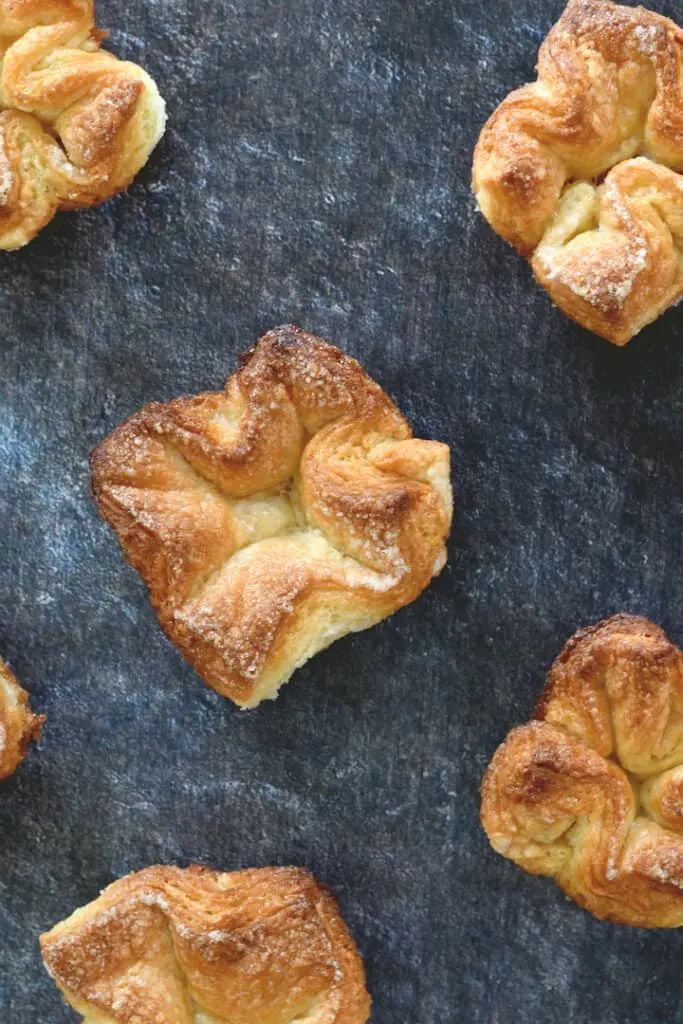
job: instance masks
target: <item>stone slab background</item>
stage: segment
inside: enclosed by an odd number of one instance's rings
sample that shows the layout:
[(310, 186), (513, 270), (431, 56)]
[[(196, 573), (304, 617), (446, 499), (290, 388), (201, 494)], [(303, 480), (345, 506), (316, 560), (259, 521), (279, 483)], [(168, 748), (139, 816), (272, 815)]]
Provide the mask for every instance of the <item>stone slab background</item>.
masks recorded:
[[(141, 61), (157, 79), (169, 105), (167, 138), (128, 194), (93, 212), (61, 215), (27, 250), (0, 257), (0, 649), (49, 720), (42, 742), (0, 794), (0, 1019), (9, 1024), (66, 1024), (75, 1020), (41, 966), (36, 936), (121, 874), (155, 862), (203, 862), (227, 869), (273, 863), (306, 864), (333, 888), (366, 960), (375, 1024), (542, 1024), (669, 1024), (682, 1015), (680, 935), (612, 928), (569, 904), (551, 882), (526, 876), (490, 851), (478, 822), (478, 785), (489, 756), (511, 726), (528, 718), (548, 665), (575, 628), (622, 609), (646, 613), (683, 643), (681, 310), (670, 312), (625, 350), (617, 350), (568, 322), (536, 287), (524, 262), (494, 236), (477, 213), (468, 188), (471, 152), (482, 122), (507, 91), (533, 77), (537, 48), (562, 6), (560, 0), (152, 0), (144, 5), (100, 0), (98, 17), (118, 55)], [(112, 427), (146, 401), (219, 386), (261, 332), (282, 322), (296, 322), (349, 350), (384, 385), (420, 433), (451, 444), (457, 507), (448, 567), (421, 600), (375, 629), (338, 643), (297, 674), (276, 703), (242, 714), (206, 688), (161, 635), (138, 576), (126, 564), (89, 498), (88, 452)], [(657, 0), (657, 10), (682, 20), (680, 0)]]

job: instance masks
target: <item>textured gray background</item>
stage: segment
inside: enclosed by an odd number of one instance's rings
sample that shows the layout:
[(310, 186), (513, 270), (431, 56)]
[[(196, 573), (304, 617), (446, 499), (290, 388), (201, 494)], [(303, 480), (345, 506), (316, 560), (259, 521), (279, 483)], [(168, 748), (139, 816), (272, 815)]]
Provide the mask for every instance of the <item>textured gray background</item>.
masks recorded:
[[(117, 876), (150, 863), (201, 861), (225, 868), (272, 863), (307, 864), (334, 888), (366, 960), (376, 1024), (671, 1022), (682, 1018), (680, 935), (626, 930), (599, 923), (565, 900), (551, 882), (527, 877), (490, 851), (478, 823), (478, 784), (488, 757), (511, 725), (528, 718), (548, 665), (574, 628), (621, 609), (646, 613), (683, 642), (680, 310), (671, 312), (622, 352), (568, 323), (536, 288), (524, 263), (491, 233), (474, 209), (468, 187), (471, 151), (481, 122), (509, 89), (532, 77), (537, 47), (561, 7), (561, 0), (280, 0), (166, 0), (135, 5), (113, 0), (98, 7), (117, 53), (143, 61), (169, 100), (167, 137), (128, 196), (90, 213), (60, 216), (28, 250), (0, 257), (0, 523), (0, 648), (49, 720), (41, 745), (0, 793), (0, 1019), (8, 1024), (65, 1024), (74, 1020), (40, 966), (36, 936)], [(219, 385), (262, 330), (288, 320), (324, 335), (360, 358), (410, 417), (418, 433), (451, 443), (458, 508), (448, 568), (420, 601), (372, 631), (338, 643), (296, 675), (276, 704), (242, 714), (205, 687), (161, 635), (138, 577), (123, 563), (113, 534), (99, 521), (88, 494), (87, 453), (115, 424), (146, 401)], [(658, 10), (682, 18), (681, 2), (658, 0)]]

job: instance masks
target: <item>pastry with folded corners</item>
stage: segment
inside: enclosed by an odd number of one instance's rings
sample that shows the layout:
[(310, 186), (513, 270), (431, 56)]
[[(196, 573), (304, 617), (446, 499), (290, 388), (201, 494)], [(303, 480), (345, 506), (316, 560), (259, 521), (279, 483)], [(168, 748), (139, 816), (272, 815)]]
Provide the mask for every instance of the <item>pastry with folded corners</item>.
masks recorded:
[(642, 618), (621, 614), (576, 634), (567, 644), (552, 668), (533, 722), (514, 729), (493, 757), (482, 784), (482, 822), (494, 848), (530, 873), (552, 876), (571, 898), (598, 917), (637, 927), (678, 927), (683, 925), (683, 654), (657, 626)]
[(23, 690), (6, 664), (0, 658), (0, 780), (6, 778), (14, 772), (26, 755), (30, 741), (39, 740), (45, 717), (32, 714), (28, 702), (28, 694)]
[(196, 866), (185, 869), (156, 866), (121, 879), (105, 889), (101, 896), (40, 937), (44, 962), (68, 1003), (88, 1022), (114, 1024), (366, 1024), (370, 1008), (361, 959), (332, 895), (305, 870), (294, 868), (268, 868), (219, 873)]
[(620, 6), (606, 0), (572, 0), (542, 46), (538, 62), (538, 80), (508, 95), (481, 132), (474, 159), (473, 186), (480, 209), (495, 230), (530, 260), (535, 276), (565, 313), (590, 330), (621, 346), (683, 296), (683, 31), (673, 22), (644, 8)]
[(416, 598), (444, 565), (452, 511), (448, 446), (415, 438), (402, 414), (356, 361), (329, 344), (292, 326), (267, 333), (245, 357), (222, 391), (150, 405), (126, 421), (92, 453), (93, 489), (101, 514), (117, 532), (127, 558), (146, 581), (162, 628), (209, 685), (245, 708), (276, 696), (280, 686), (311, 656), (347, 633), (370, 627)]
[(136, 64), (119, 60), (100, 46), (105, 34), (95, 26), (93, 0), (0, 0), (0, 249), (16, 249), (30, 242), (58, 211), (95, 206), (125, 189), (145, 163), (161, 136), (165, 125), (165, 108), (154, 81)]

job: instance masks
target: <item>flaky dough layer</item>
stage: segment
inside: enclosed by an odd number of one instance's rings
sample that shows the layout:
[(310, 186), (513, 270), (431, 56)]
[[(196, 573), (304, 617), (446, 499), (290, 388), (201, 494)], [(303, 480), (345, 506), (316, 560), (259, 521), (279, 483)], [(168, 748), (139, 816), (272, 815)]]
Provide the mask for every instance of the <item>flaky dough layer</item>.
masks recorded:
[(195, 866), (183, 870), (173, 867), (153, 867), (114, 882), (99, 897), (40, 938), (44, 963), (68, 1002), (83, 1017), (85, 1024), (284, 1024), (366, 1024), (370, 1010), (362, 962), (332, 895), (304, 870), (293, 868), (268, 868), (222, 873)]
[(580, 324), (618, 345), (624, 344), (683, 295), (683, 31), (671, 21), (645, 9), (620, 6), (605, 0), (572, 0), (545, 41), (539, 55), (537, 81), (507, 96), (482, 131), (474, 156), (473, 187), (480, 208), (494, 229), (529, 259), (537, 278), (557, 305)]
[(121, 61), (100, 46), (105, 35), (95, 26), (93, 0), (0, 0), (0, 249), (16, 249), (30, 242), (60, 209), (88, 208), (124, 190), (143, 166), (162, 135), (165, 124), (165, 108), (154, 81), (134, 63)]
[(678, 927), (683, 925), (683, 655), (659, 627), (640, 617), (620, 615), (580, 632), (568, 642), (551, 670), (533, 722), (513, 730), (495, 754), (482, 783), (482, 822), (494, 848), (530, 873), (552, 876), (568, 895), (598, 917), (638, 927)]

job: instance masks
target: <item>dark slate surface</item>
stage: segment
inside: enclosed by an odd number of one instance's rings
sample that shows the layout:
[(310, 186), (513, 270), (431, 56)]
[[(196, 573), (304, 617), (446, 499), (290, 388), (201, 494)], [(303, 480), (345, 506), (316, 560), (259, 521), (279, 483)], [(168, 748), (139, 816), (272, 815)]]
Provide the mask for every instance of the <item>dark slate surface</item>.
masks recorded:
[[(49, 720), (42, 743), (0, 794), (0, 1019), (8, 1024), (66, 1024), (74, 1019), (41, 967), (36, 936), (119, 875), (151, 863), (202, 861), (224, 868), (275, 863), (306, 864), (334, 888), (366, 960), (376, 1024), (666, 1022), (681, 1019), (681, 938), (674, 932), (645, 933), (601, 924), (565, 900), (551, 882), (526, 876), (490, 851), (478, 822), (478, 784), (486, 760), (511, 725), (528, 718), (548, 665), (573, 629), (619, 609), (646, 613), (683, 642), (680, 310), (671, 312), (623, 352), (581, 331), (550, 306), (520, 259), (495, 238), (474, 209), (468, 188), (470, 154), (481, 122), (508, 90), (533, 76), (536, 48), (561, 6), (559, 0), (382, 0), (166, 0), (136, 5), (110, 0), (98, 12), (117, 53), (144, 61), (169, 100), (168, 136), (128, 196), (90, 213), (60, 216), (26, 251), (0, 257), (0, 522), (0, 648)], [(372, 631), (338, 643), (299, 672), (275, 704), (242, 714), (205, 687), (160, 634), (142, 586), (88, 498), (87, 454), (109, 429), (146, 401), (219, 385), (262, 330), (292, 320), (358, 355), (409, 416), (418, 432), (452, 444), (458, 509), (448, 568), (420, 601)], [(658, 0), (658, 10), (683, 18), (681, 0)]]

